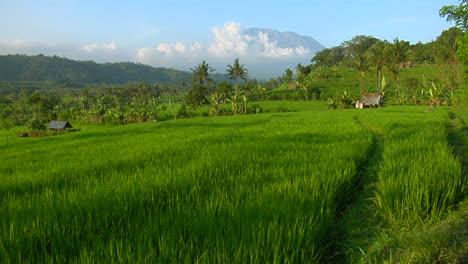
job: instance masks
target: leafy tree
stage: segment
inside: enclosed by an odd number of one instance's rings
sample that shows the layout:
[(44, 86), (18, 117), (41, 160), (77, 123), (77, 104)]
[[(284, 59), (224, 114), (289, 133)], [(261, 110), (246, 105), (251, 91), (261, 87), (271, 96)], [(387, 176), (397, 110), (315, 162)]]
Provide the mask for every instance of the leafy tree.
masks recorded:
[(218, 93), (221, 97), (222, 103), (225, 104), (226, 100), (226, 99), (230, 97), (233, 91), (233, 89), (231, 83), (225, 81), (220, 83), (217, 86), (217, 91)]
[(337, 46), (331, 48), (325, 49), (316, 53), (314, 57), (311, 60), (311, 62), (320, 67), (321, 66), (329, 67), (334, 66), (341, 63), (344, 60), (345, 56), (345, 48), (342, 46)]
[(298, 63), (296, 67), (296, 71), (297, 75), (305, 75), (309, 74), (312, 70), (310, 66), (311, 65), (305, 66), (304, 66), (300, 63)]
[[(365, 68), (367, 63), (367, 56), (365, 55), (368, 51), (378, 40), (378, 39), (371, 36), (359, 35), (354, 37), (350, 40), (343, 43), (342, 46), (344, 46), (348, 63), (349, 66), (356, 68), (356, 65), (359, 65), (359, 68)], [(364, 71), (359, 70), (362, 74)]]
[(459, 0), (460, 4), (458, 6), (454, 5), (443, 6), (439, 11), (439, 15), (442, 17), (446, 17), (447, 21), (454, 21), (456, 25), (457, 26), (461, 28), (465, 33), (468, 28), (468, 0)]
[(190, 105), (194, 106), (199, 106), (208, 102), (206, 98), (209, 93), (208, 89), (205, 87), (199, 84), (194, 84), (191, 89), (192, 90), (189, 90), (185, 97), (185, 102)]
[(433, 40), (432, 42), (426, 43), (419, 42), (411, 46), (412, 54), (415, 60), (419, 63), (424, 64), (428, 64), (435, 63), (435, 55), (434, 57), (435, 44)]
[(371, 36), (359, 35), (354, 37), (350, 40), (349, 41), (345, 41), (343, 46), (344, 46), (348, 53), (353, 55), (362, 54), (364, 53), (375, 44), (378, 40), (377, 38)]
[(458, 39), (458, 44), (457, 57), (460, 62), (464, 62), (462, 63), (468, 64), (468, 34), (466, 33)]
[(444, 63), (455, 64), (458, 62), (457, 57), (457, 53), (459, 45), (459, 37), (463, 36), (463, 32), (457, 27), (453, 27), (449, 29), (442, 31), (441, 35), (436, 39), (434, 47), (435, 47), (435, 52), (438, 63)]
[(244, 65), (239, 64), (239, 59), (235, 59), (233, 65), (227, 65), (228, 69), (226, 71), (228, 74), (230, 79), (234, 79), (236, 81), (235, 88), (235, 93), (238, 94), (238, 83), (239, 79), (241, 79), (245, 81), (249, 76), (248, 71), (244, 66)]

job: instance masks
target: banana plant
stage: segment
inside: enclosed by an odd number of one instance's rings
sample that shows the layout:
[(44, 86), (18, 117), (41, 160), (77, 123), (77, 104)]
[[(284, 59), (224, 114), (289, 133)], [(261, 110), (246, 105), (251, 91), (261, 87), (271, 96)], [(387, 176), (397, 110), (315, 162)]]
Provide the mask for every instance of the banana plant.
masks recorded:
[(434, 106), (432, 105), (440, 106), (443, 96), (445, 85), (442, 85), (438, 86), (433, 82), (432, 81), (432, 86), (428, 91), (429, 98), (430, 100), (430, 105)]
[(309, 97), (308, 88), (306, 87), (307, 86), (299, 82), (296, 82), (296, 84), (304, 93), (305, 101), (308, 101), (309, 99)]
[(384, 97), (384, 96), (386, 92), (385, 87), (386, 89), (386, 84), (387, 86), (385, 76), (382, 76), (382, 78), (380, 84), (380, 92), (382, 97)]
[(243, 108), (242, 110), (244, 114), (247, 114), (247, 105), (248, 101), (246, 96), (244, 95), (241, 96), (242, 102), (242, 108)]
[(256, 97), (257, 102), (262, 94), (263, 95), (266, 91), (266, 89), (260, 84), (258, 84), (253, 88), (252, 92)]
[(338, 101), (334, 98), (330, 97), (327, 101), (328, 101), (328, 108), (331, 109), (336, 109), (338, 105), (337, 102)]
[(222, 96), (216, 92), (207, 96), (206, 99), (210, 102), (211, 106), (210, 112), (210, 116), (217, 116), (219, 111), (219, 105), (222, 100)]
[(351, 104), (350, 95), (346, 90), (342, 92), (339, 98), (339, 104), (341, 109), (347, 108), (347, 106)]
[(233, 114), (246, 114), (247, 112), (247, 97), (244, 95), (237, 95), (235, 94), (229, 98), (228, 101), (229, 102), (231, 103), (232, 107)]

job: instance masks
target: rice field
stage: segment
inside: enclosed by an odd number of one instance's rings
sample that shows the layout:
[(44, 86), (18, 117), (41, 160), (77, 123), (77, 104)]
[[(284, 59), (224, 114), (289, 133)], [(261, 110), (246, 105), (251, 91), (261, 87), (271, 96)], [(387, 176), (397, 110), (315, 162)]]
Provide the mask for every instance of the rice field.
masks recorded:
[[(424, 115), (421, 107), (392, 107), (377, 109), (330, 111), (315, 103), (302, 103), (292, 112), (190, 119), (111, 127), (84, 127), (81, 132), (46, 138), (15, 139), (13, 143), (0, 145), (0, 263), (227, 263), (319, 263), (333, 250), (334, 238), (330, 235), (340, 213), (359, 190), (361, 172), (380, 132), (385, 141), (375, 198), (380, 214), (392, 221), (439, 217), (459, 199), (463, 184), (460, 161), (452, 156), (444, 128), (449, 113), (443, 109)], [(272, 101), (268, 107), (274, 108)]]

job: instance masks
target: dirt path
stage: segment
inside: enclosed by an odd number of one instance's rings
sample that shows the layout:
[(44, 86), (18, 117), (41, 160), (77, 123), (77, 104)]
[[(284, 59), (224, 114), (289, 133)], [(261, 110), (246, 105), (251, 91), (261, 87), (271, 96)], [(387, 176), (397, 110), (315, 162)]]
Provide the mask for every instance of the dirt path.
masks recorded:
[(354, 117), (355, 123), (371, 133), (373, 138), (373, 143), (367, 155), (366, 160), (360, 167), (360, 174), (355, 197), (343, 213), (336, 226), (333, 236), (337, 238), (335, 252), (331, 253), (328, 263), (350, 263), (350, 260), (356, 259), (363, 254), (365, 254), (364, 250), (369, 246), (376, 235), (376, 231), (379, 223), (375, 221), (375, 215), (376, 209), (373, 201), (375, 185), (377, 181), (379, 171), (383, 157), (383, 153), (384, 137), (380, 132), (359, 120), (357, 117)]

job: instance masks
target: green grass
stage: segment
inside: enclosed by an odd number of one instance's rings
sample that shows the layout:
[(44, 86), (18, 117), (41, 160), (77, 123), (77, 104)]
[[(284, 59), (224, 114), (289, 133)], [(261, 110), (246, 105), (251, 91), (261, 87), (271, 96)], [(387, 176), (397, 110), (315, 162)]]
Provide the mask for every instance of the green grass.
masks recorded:
[(451, 147), (447, 141), (447, 128), (448, 112), (441, 109), (430, 114), (423, 114), (424, 108), (419, 108), (421, 112), (402, 114), (408, 111), (404, 107), (401, 111), (388, 112), (384, 121), (376, 112), (366, 115), (366, 122), (377, 123), (382, 128), (385, 139), (384, 153), (376, 191), (376, 202), (382, 215), (390, 221), (395, 220), (404, 220), (416, 223), (426, 219), (438, 219), (451, 205), (460, 200), (464, 181), (461, 171), (460, 161), (453, 156)]
[(0, 258), (5, 262), (12, 262), (19, 259), (31, 262), (65, 261), (80, 262), (109, 260), (119, 262), (126, 262), (131, 260), (185, 262), (312, 262), (318, 260), (327, 245), (323, 243), (340, 205), (356, 179), (356, 169), (367, 153), (356, 149), (370, 145), (371, 137), (345, 116), (336, 119), (338, 124), (326, 124), (334, 113), (320, 110), (311, 118), (311, 112), (182, 120), (153, 124), (131, 125), (40, 139), (28, 139), (3, 147), (0, 232)]
[[(325, 104), (318, 102), (261, 102), (266, 110), (284, 107), (296, 112), (190, 119), (121, 126), (81, 126), (82, 132), (44, 138), (17, 138), (8, 144), (0, 143), (0, 263), (32, 262), (109, 263), (113, 262), (230, 263), (316, 263), (331, 259), (340, 235), (334, 232), (343, 212), (363, 189), (362, 185), (376, 185), (375, 192), (381, 201), (377, 210), (384, 219), (414, 224), (414, 218), (419, 217), (423, 221), (438, 221), (460, 197), (461, 162), (452, 156), (445, 129), (449, 111), (441, 108), (426, 115), (422, 107), (396, 107), (335, 111), (325, 110)], [(382, 151), (379, 165), (369, 172), (377, 176), (366, 181), (363, 172), (376, 154), (374, 149), (377, 140)]]

